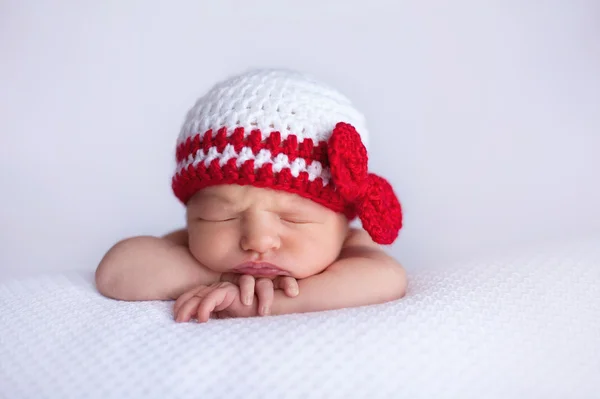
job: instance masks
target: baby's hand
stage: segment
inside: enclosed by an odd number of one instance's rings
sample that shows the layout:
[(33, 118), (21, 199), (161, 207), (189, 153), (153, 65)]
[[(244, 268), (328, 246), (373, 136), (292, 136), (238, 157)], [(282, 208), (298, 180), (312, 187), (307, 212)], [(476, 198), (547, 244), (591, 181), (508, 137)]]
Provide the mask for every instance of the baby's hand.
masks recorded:
[(242, 317), (251, 317), (257, 315), (257, 310), (255, 306), (246, 306), (241, 303), (240, 298), (240, 288), (234, 284), (227, 282), (219, 282), (208, 285), (200, 285), (186, 292), (179, 297), (175, 303), (174, 310), (175, 320), (178, 322), (186, 322), (195, 316), (198, 322), (207, 322), (212, 314), (217, 318)]
[(240, 287), (242, 303), (247, 306), (252, 306), (255, 292), (259, 302), (258, 311), (259, 315), (266, 315), (270, 314), (271, 307), (273, 300), (275, 289), (282, 289), (288, 297), (296, 297), (299, 293), (299, 287), (296, 279), (289, 276), (279, 276), (272, 280), (268, 278), (256, 278), (251, 275), (231, 273), (224, 273), (221, 277), (221, 281), (226, 281), (237, 285)]

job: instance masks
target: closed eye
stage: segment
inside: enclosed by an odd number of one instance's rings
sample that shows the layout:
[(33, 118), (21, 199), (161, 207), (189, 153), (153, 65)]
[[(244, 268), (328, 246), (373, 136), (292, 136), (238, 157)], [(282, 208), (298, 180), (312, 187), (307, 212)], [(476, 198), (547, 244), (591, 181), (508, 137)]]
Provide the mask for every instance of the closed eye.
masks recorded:
[(207, 222), (226, 222), (235, 220), (238, 218), (234, 218), (216, 219), (212, 219), (198, 218), (198, 221)]
[(281, 220), (285, 221), (284, 222), (296, 224), (305, 224), (312, 223), (311, 221), (307, 220), (298, 219), (290, 218), (282, 218)]

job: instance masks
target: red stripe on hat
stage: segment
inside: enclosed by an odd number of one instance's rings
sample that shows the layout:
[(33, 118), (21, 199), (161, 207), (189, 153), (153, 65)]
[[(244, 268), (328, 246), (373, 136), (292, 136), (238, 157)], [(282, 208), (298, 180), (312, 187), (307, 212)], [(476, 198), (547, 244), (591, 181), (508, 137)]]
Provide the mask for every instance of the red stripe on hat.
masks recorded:
[(320, 141), (315, 145), (312, 139), (308, 139), (298, 142), (298, 137), (292, 134), (287, 136), (286, 140), (282, 140), (280, 132), (271, 132), (269, 136), (264, 139), (261, 131), (257, 129), (252, 130), (249, 135), (245, 135), (244, 128), (238, 127), (228, 137), (226, 128), (220, 128), (216, 133), (211, 129), (202, 134), (197, 134), (188, 138), (176, 147), (176, 159), (178, 163), (197, 153), (202, 148), (206, 154), (211, 147), (216, 147), (221, 154), (227, 144), (231, 144), (238, 153), (244, 147), (249, 147), (255, 155), (263, 149), (268, 149), (273, 157), (281, 153), (286, 154), (290, 162), (299, 157), (304, 158), (307, 164), (313, 161), (317, 161), (321, 163), (324, 168), (328, 166), (328, 162), (327, 141)]
[(218, 160), (214, 159), (208, 167), (201, 163), (195, 166), (191, 165), (172, 177), (172, 188), (177, 198), (184, 204), (197, 192), (206, 187), (223, 184), (252, 185), (256, 187), (269, 188), (290, 192), (312, 200), (336, 212), (343, 212), (350, 219), (355, 218), (355, 211), (340, 195), (332, 184), (324, 186), (322, 178), (318, 177), (314, 181), (309, 181), (307, 172), (300, 172), (299, 176), (294, 179), (289, 168), (284, 168), (278, 173), (273, 173), (272, 164), (267, 164), (255, 170), (253, 160), (246, 161), (240, 168), (236, 167), (235, 159), (229, 160), (223, 167), (219, 167)]

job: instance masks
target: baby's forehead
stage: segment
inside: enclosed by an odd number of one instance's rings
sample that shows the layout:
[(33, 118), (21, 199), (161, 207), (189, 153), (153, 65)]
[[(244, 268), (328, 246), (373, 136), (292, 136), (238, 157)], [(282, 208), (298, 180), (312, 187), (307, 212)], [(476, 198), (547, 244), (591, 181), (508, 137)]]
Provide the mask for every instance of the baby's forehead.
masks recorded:
[(207, 187), (199, 191), (194, 196), (188, 203), (188, 207), (193, 207), (199, 205), (204, 205), (212, 203), (216, 203), (220, 205), (228, 205), (232, 207), (243, 207), (255, 205), (261, 205), (265, 206), (285, 209), (290, 208), (306, 212), (321, 210), (322, 206), (313, 201), (296, 194), (290, 193), (280, 190), (250, 186), (251, 185), (243, 186), (232, 184), (226, 184)]

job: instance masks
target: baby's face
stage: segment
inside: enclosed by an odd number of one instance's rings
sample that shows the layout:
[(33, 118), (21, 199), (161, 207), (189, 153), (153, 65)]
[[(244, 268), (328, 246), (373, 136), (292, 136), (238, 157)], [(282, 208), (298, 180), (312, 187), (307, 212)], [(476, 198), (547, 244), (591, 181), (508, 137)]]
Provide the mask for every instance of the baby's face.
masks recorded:
[(210, 269), (220, 272), (236, 272), (273, 278), (278, 275), (290, 275), (298, 279), (319, 273), (337, 259), (349, 229), (348, 221), (344, 215), (332, 211), (312, 201), (293, 194), (250, 186), (220, 185), (202, 189), (189, 202), (187, 208), (187, 220), (190, 251), (199, 262)]

